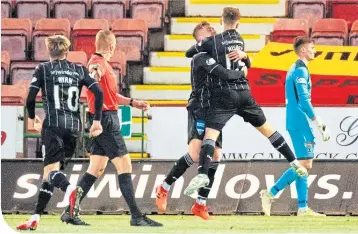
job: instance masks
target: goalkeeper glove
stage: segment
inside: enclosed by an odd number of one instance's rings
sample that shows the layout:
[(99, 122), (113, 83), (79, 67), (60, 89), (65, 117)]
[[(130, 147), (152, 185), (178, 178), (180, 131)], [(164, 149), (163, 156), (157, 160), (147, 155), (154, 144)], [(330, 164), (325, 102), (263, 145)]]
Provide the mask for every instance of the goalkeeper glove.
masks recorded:
[(315, 117), (317, 118), (312, 122), (314, 122), (318, 130), (321, 134), (322, 136), (322, 140), (324, 141), (328, 141), (330, 138), (330, 134), (331, 136), (330, 130), (323, 122), (319, 117)]

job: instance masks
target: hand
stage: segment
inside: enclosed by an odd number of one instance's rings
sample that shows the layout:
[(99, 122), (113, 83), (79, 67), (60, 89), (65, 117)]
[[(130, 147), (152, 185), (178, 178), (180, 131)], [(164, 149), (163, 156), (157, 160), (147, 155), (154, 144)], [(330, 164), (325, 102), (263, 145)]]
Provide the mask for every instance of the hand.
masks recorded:
[(101, 74), (100, 64), (91, 64), (89, 67), (89, 71), (92, 76), (98, 81), (101, 81), (102, 73)]
[(246, 59), (247, 58), (247, 54), (245, 52), (238, 49), (236, 49), (234, 50), (228, 54), (228, 58), (231, 60), (235, 61), (235, 62), (242, 59)]
[(316, 117), (314, 121), (313, 121), (315, 124), (318, 130), (321, 134), (322, 136), (322, 140), (325, 142), (329, 140), (330, 138), (330, 134), (331, 136), (330, 130), (323, 122), (319, 117)]
[(133, 100), (133, 102), (132, 106), (136, 108), (141, 110), (146, 111), (149, 109), (150, 105), (147, 101), (137, 100)]
[(42, 128), (42, 121), (40, 117), (36, 115), (34, 119), (32, 119), (28, 118), (28, 126), (29, 130), (35, 130), (37, 132), (41, 132)]
[(100, 121), (96, 120), (94, 120), (90, 129), (90, 137), (95, 137), (100, 135), (103, 131), (102, 125), (101, 125)]
[(248, 74), (248, 70), (246, 66), (245, 65), (242, 69), (242, 70), (244, 73), (245, 74), (245, 78), (246, 78)]

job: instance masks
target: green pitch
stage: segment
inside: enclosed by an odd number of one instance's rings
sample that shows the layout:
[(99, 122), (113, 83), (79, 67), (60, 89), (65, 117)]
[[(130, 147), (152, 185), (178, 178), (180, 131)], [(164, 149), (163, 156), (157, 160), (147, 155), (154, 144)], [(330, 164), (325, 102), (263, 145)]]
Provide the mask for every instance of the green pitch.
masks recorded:
[[(341, 233), (345, 232), (358, 233), (358, 217), (306, 217), (284, 216), (262, 217), (264, 216), (214, 216), (215, 220), (209, 221), (205, 221), (193, 216), (164, 215), (156, 216), (149, 216), (166, 225), (162, 228), (157, 228), (129, 227), (129, 216), (125, 215), (83, 215), (81, 218), (92, 225), (88, 227), (67, 225), (61, 222), (58, 215), (44, 215), (36, 232), (47, 233), (193, 233), (197, 234), (202, 233), (234, 233), (263, 232), (277, 233), (298, 232), (332, 233), (333, 232)], [(5, 220), (10, 227), (14, 228), (19, 224), (29, 218), (29, 215), (5, 215)]]

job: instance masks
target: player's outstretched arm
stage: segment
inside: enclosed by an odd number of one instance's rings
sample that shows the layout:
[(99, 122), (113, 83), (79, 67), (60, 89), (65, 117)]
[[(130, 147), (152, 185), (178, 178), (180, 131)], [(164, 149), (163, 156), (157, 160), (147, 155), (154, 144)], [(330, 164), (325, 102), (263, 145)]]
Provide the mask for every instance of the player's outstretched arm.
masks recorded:
[(195, 57), (195, 61), (201, 66), (209, 73), (224, 80), (234, 80), (241, 79), (245, 78), (247, 74), (247, 70), (243, 71), (239, 71), (231, 70), (225, 68), (220, 64), (217, 63), (214, 58), (213, 58), (206, 54), (200, 54)]
[(200, 46), (197, 45), (199, 44), (196, 44), (192, 46), (186, 51), (185, 55), (187, 58), (191, 58), (196, 54), (200, 52), (202, 52), (202, 47)]
[(323, 141), (328, 141), (330, 137), (330, 131), (328, 128), (318, 116), (316, 116), (311, 100), (310, 94), (308, 91), (307, 85), (309, 79), (308, 74), (308, 72), (303, 68), (298, 68), (295, 73), (296, 77), (295, 81), (295, 85), (297, 92), (298, 97), (298, 101), (301, 106), (303, 110), (307, 115), (315, 124), (322, 136)]
[(147, 101), (132, 99), (134, 98), (129, 98), (119, 94), (116, 94), (117, 98), (117, 104), (120, 105), (129, 105), (136, 108), (141, 110), (146, 111), (148, 110), (150, 106), (148, 102)]

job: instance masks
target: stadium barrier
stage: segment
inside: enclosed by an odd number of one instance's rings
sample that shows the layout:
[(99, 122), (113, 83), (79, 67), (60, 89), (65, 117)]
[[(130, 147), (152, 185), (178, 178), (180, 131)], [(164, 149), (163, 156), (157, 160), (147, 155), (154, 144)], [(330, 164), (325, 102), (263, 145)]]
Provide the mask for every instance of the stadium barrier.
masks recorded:
[[(261, 205), (259, 193), (261, 189), (265, 189), (273, 185), (283, 171), (288, 168), (288, 163), (284, 160), (265, 161), (253, 160), (243, 160), (241, 161), (223, 161), (219, 166), (216, 174), (216, 178), (209, 196), (210, 211), (215, 214), (249, 214), (261, 212)], [(314, 210), (334, 215), (358, 215), (358, 160), (345, 160), (338, 161), (316, 160), (309, 176), (309, 204)], [(27, 213), (32, 212), (35, 206), (40, 185), (43, 162), (37, 159), (31, 160), (17, 160), (3, 159), (1, 164), (1, 208), (3, 213)], [(142, 210), (147, 213), (152, 213), (156, 212), (154, 188), (162, 182), (171, 167), (174, 161), (133, 161), (133, 172), (132, 177), (137, 201)], [(99, 211), (105, 213), (125, 213), (129, 211), (121, 194), (117, 180), (117, 176), (114, 166), (109, 166), (102, 177), (98, 179), (81, 205), (82, 213)], [(183, 195), (183, 191), (191, 179), (196, 173), (196, 165), (188, 170), (186, 174), (173, 185), (168, 197), (168, 214), (184, 214), (189, 213), (194, 200), (189, 197)], [(297, 196), (294, 183), (279, 194), (278, 198), (272, 207), (272, 213), (278, 215), (291, 214), (297, 211)], [(89, 161), (84, 159), (75, 159), (70, 161), (64, 172), (71, 183), (76, 184), (80, 176), (86, 171)], [(66, 205), (63, 200), (63, 193), (56, 190), (47, 208), (48, 212), (60, 213)]]

